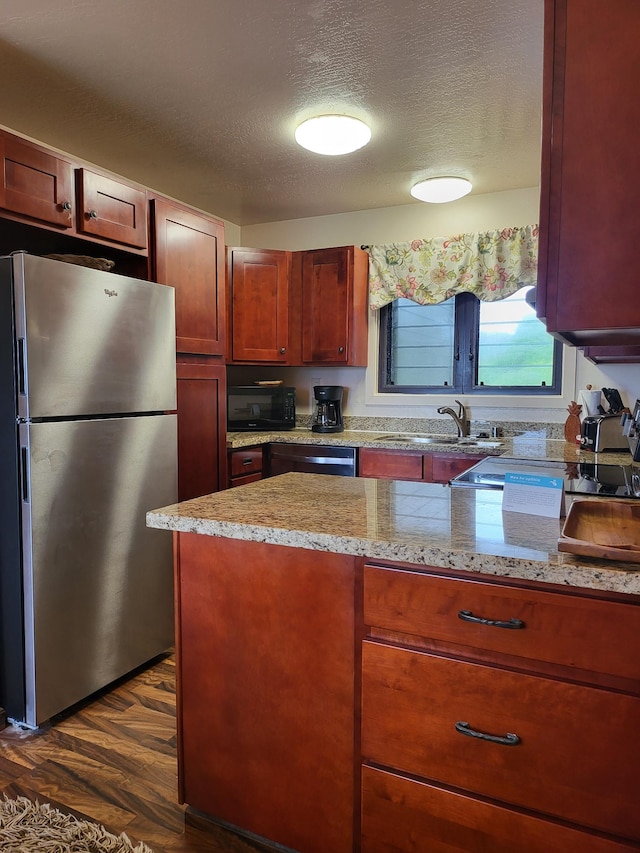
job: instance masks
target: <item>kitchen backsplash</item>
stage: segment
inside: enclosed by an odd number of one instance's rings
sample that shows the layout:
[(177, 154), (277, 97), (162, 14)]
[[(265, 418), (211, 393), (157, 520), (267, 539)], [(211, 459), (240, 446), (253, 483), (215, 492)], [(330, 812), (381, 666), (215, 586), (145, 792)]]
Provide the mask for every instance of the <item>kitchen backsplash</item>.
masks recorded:
[[(456, 434), (455, 425), (450, 418), (407, 418), (350, 416), (344, 415), (345, 429), (387, 432), (411, 432), (449, 434)], [(471, 434), (487, 433), (489, 436), (493, 427), (498, 427), (505, 438), (530, 433), (550, 439), (564, 439), (564, 424), (556, 423), (524, 422), (509, 421), (505, 422), (471, 419)], [(311, 415), (297, 414), (296, 423), (299, 428), (311, 428)]]

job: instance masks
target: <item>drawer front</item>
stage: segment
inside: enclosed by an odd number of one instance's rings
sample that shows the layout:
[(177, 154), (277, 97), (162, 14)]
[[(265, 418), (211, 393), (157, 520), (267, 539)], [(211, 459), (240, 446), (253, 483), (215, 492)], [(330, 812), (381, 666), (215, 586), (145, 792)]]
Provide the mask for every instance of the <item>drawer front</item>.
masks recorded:
[(231, 487), (236, 487), (259, 481), (262, 479), (262, 473), (260, 472), (249, 474), (249, 475), (237, 477), (232, 478), (229, 485)]
[(386, 479), (413, 480), (421, 481), (423, 477), (423, 454), (381, 449), (361, 448), (359, 452), (359, 476)]
[(243, 476), (250, 473), (259, 472), (262, 470), (262, 463), (263, 457), (262, 448), (253, 448), (251, 449), (241, 450), (235, 451), (230, 454), (230, 473), (231, 477)]
[(582, 831), (553, 823), (494, 804), (478, 800), (458, 792), (452, 792), (381, 770), (364, 766), (362, 776), (362, 853), (415, 853), (422, 850), (431, 853), (517, 853), (549, 853), (556, 850), (565, 853), (630, 853), (638, 847), (599, 838)]
[(362, 750), (364, 760), (590, 827), (640, 840), (640, 811), (637, 807), (637, 793), (640, 788), (640, 740), (633, 735), (640, 717), (640, 698), (598, 689), (364, 641), (363, 647)]
[(640, 693), (640, 656), (637, 652), (640, 635), (640, 605), (608, 601), (540, 590), (531, 590), (461, 578), (444, 578), (431, 574), (383, 568), (367, 565), (365, 569), (364, 592), (364, 618), (367, 625), (475, 648), (635, 680)]

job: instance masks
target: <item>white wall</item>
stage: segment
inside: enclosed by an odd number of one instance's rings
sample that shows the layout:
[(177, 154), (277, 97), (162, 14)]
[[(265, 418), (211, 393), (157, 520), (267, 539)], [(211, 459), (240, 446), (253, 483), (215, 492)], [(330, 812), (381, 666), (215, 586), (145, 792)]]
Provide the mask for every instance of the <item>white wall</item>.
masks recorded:
[[(395, 207), (249, 226), (241, 228), (241, 242), (235, 245), (295, 250), (347, 245), (367, 245), (441, 236), (537, 223), (539, 216), (539, 189), (535, 187), (492, 194), (471, 195), (450, 204), (432, 205), (418, 202)], [(562, 395), (543, 399), (525, 396), (493, 397), (466, 395), (463, 399), (473, 418), (495, 421), (562, 422), (567, 418), (567, 405), (588, 382), (595, 388), (618, 387), (625, 403), (631, 406), (640, 395), (640, 365), (610, 365), (601, 368), (586, 361), (578, 350), (565, 346), (565, 365)], [(299, 387), (299, 405), (301, 412), (310, 411), (310, 389), (315, 384), (340, 384), (345, 386), (345, 414), (356, 416), (433, 417), (437, 407), (451, 403), (453, 395), (382, 395), (377, 393), (377, 316), (371, 312), (369, 366), (365, 368), (301, 368), (295, 369), (259, 368), (260, 375), (270, 379), (274, 374)], [(228, 232), (227, 243), (233, 245)]]

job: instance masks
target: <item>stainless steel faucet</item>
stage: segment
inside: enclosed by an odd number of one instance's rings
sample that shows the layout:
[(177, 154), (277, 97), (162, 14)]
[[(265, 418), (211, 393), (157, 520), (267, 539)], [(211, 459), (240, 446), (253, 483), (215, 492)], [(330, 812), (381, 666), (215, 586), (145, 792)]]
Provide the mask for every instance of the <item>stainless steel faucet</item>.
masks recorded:
[(454, 400), (458, 405), (458, 410), (457, 414), (451, 407), (441, 407), (436, 410), (440, 414), (450, 415), (456, 424), (458, 431), (458, 437), (465, 437), (470, 435), (470, 422), (466, 408), (459, 400)]

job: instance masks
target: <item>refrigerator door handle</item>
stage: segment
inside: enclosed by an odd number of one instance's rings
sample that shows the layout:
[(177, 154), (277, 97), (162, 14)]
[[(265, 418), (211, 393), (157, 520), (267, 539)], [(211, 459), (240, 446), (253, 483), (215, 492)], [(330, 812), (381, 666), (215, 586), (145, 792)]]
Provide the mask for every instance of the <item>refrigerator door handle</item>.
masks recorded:
[(22, 446), (20, 449), (21, 469), (22, 491), (22, 501), (25, 503), (29, 503), (29, 456), (28, 447)]
[(17, 340), (18, 382), (18, 393), (22, 396), (26, 396), (26, 381), (25, 358), (25, 338), (20, 336)]

